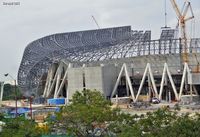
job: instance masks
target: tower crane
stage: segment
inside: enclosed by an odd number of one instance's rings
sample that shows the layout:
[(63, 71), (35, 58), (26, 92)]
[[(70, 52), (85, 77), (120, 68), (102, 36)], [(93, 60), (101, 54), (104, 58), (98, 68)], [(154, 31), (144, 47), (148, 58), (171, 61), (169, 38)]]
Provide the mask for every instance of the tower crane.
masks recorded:
[(99, 27), (98, 23), (93, 15), (91, 16), (98, 28), (99, 29), (100, 29), (100, 25)]
[[(189, 59), (188, 61), (188, 50), (187, 52), (188, 47), (187, 42), (186, 27), (186, 22), (194, 18), (193, 9), (192, 11), (191, 3), (187, 0), (185, 0), (184, 5), (182, 11), (180, 11), (176, 2), (176, 0), (170, 0), (173, 7), (175, 11), (178, 18), (178, 25), (180, 26), (181, 36), (181, 43), (182, 47), (181, 48), (183, 49), (183, 53), (181, 53), (183, 62), (184, 62), (188, 63)], [(191, 16), (187, 17), (187, 14), (189, 11), (190, 9), (190, 15)]]

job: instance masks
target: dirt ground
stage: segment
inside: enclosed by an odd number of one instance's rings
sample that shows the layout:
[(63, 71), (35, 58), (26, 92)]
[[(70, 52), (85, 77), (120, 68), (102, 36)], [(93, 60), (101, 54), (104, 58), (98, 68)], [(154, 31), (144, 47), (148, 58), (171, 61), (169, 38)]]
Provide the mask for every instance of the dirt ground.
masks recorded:
[[(114, 107), (118, 107), (121, 108), (122, 112), (132, 114), (132, 115), (137, 114), (137, 115), (146, 114), (147, 112), (151, 112), (155, 111), (160, 108), (168, 107), (169, 109), (173, 111), (174, 109), (175, 111), (176, 103), (172, 102), (174, 103), (164, 103), (154, 104), (150, 104), (150, 106), (146, 107), (135, 108), (135, 107), (130, 108), (128, 104), (113, 105), (113, 109)], [(180, 111), (177, 111), (181, 114), (182, 113), (192, 113), (190, 114), (196, 113), (200, 113), (200, 105), (195, 105), (191, 104), (189, 105), (179, 105), (180, 109)]]

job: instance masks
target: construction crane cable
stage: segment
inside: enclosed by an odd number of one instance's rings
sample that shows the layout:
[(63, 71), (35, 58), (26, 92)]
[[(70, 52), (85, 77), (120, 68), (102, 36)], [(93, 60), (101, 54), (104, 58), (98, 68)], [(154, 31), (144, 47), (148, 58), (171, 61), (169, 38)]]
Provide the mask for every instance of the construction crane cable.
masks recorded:
[(193, 21), (194, 24), (193, 29), (193, 36), (195, 39), (196, 35), (195, 33), (196, 33), (195, 29), (196, 25), (195, 18)]
[(166, 0), (165, 1), (164, 5), (165, 3), (164, 7), (165, 5), (165, 26), (167, 29), (167, 5)]

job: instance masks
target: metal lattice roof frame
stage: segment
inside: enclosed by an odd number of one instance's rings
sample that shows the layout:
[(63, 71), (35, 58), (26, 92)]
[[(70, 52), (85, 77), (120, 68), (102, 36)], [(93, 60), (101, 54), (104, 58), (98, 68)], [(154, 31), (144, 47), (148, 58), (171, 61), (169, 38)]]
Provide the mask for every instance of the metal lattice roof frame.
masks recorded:
[[(103, 29), (76, 32), (55, 34), (41, 38), (29, 44), (25, 49), (18, 73), (18, 83), (21, 88), (24, 92), (29, 92), (36, 91), (41, 78), (48, 70), (52, 63), (58, 62), (62, 59), (68, 60), (70, 62), (86, 62), (107, 60), (119, 58), (125, 58), (130, 57), (147, 55), (166, 54), (172, 54), (181, 52), (180, 41), (175, 39), (165, 40), (151, 40), (151, 31), (132, 31), (130, 26), (125, 26), (123, 27), (119, 27)], [(198, 53), (200, 50), (200, 39), (192, 39), (190, 43), (192, 45), (189, 47), (197, 49)]]

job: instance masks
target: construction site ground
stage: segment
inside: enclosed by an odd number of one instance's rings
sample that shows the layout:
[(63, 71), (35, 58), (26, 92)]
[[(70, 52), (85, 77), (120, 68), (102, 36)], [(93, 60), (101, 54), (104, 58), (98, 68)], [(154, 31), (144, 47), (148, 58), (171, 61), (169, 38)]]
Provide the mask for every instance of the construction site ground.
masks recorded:
[[(175, 102), (171, 103), (165, 102), (164, 103), (154, 104), (150, 104), (150, 106), (132, 107), (128, 107), (131, 105), (129, 104), (120, 104), (118, 105), (114, 104), (113, 107), (118, 107), (123, 111), (121, 112), (132, 114), (132, 115), (137, 114), (137, 115), (146, 114), (148, 112), (152, 112), (158, 110), (160, 108), (167, 108), (172, 111), (176, 111), (175, 110), (177, 107), (177, 103)], [(179, 105), (178, 103), (178, 107), (181, 109), (177, 112), (181, 114), (184, 113), (189, 113), (193, 114), (196, 113), (200, 113), (200, 104), (197, 105), (195, 104)]]

